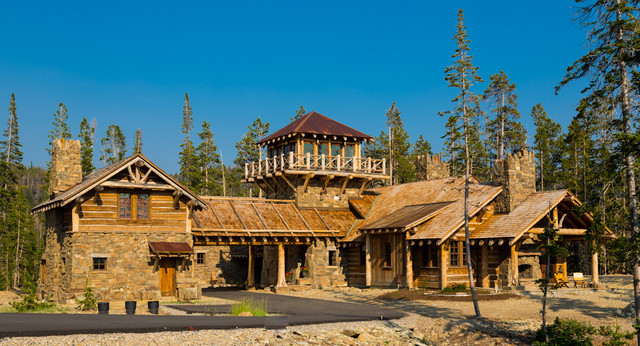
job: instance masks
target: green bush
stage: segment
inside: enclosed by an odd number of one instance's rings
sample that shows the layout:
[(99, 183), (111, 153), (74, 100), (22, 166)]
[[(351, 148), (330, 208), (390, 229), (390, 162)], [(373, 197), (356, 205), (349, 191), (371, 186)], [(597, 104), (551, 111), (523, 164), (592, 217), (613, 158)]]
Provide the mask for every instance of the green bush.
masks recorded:
[(457, 292), (465, 292), (467, 288), (466, 284), (462, 283), (463, 284), (456, 284), (453, 288), (454, 291)]
[(596, 332), (596, 328), (585, 322), (580, 322), (574, 319), (564, 319), (556, 318), (553, 324), (547, 325), (547, 331), (549, 339), (548, 343), (544, 342), (544, 334), (541, 328), (536, 333), (536, 341), (533, 345), (543, 345), (566, 346), (581, 345), (588, 346), (593, 345), (593, 338), (590, 336)]
[(243, 312), (251, 312), (253, 316), (267, 316), (266, 304), (264, 300), (255, 301), (251, 298), (244, 298), (232, 305), (231, 310), (231, 316), (237, 316)]
[(93, 289), (89, 285), (89, 281), (86, 277), (86, 285), (84, 290), (83, 299), (76, 299), (78, 305), (76, 308), (83, 311), (93, 310), (97, 308), (97, 301), (93, 293)]
[(11, 306), (18, 312), (38, 312), (44, 310), (50, 309), (56, 305), (48, 302), (40, 302), (36, 300), (36, 295), (34, 289), (29, 289), (21, 302), (10, 302)]
[(454, 292), (454, 288), (450, 286), (448, 286), (444, 287), (441, 291), (441, 293), (452, 293)]

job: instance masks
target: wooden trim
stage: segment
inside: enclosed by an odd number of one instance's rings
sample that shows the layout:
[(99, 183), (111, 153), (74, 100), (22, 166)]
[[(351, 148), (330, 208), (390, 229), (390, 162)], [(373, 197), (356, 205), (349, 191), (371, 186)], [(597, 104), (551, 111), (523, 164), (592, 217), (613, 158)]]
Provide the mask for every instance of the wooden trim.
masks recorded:
[(309, 230), (311, 230), (310, 226), (308, 224), (300, 212), (296, 207), (294, 203), (291, 203), (292, 206), (300, 218), (308, 229)]
[(248, 229), (247, 228), (239, 214), (235, 208), (232, 202), (233, 201), (229, 201), (229, 203), (231, 207), (241, 224), (244, 229)]
[(447, 275), (448, 273), (449, 255), (447, 250), (448, 244), (446, 241), (439, 245), (440, 263), (440, 288), (443, 289), (448, 285), (448, 279)]
[(250, 203), (257, 215), (261, 221), (265, 228), (266, 229), (268, 230), (269, 228), (259, 212), (256, 207), (252, 200)]
[(279, 211), (278, 211), (273, 202), (269, 202), (272, 206), (274, 210), (281, 220), (287, 229), (288, 230), (292, 229), (290, 227)]
[(365, 237), (366, 265), (365, 263), (365, 285), (367, 286), (371, 286), (372, 282), (372, 269), (371, 238), (370, 234), (366, 234)]

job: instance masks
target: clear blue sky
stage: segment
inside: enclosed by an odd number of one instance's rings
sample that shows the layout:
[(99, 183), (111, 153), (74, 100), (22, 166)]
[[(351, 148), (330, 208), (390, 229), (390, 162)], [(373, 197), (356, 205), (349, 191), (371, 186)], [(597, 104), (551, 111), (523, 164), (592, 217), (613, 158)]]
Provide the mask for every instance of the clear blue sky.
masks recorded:
[[(447, 87), (443, 71), (452, 61), (457, 8), (464, 8), (474, 61), (484, 79), (502, 70), (516, 83), (523, 123), (533, 133), (529, 112), (534, 104), (541, 102), (550, 115), (565, 128), (575, 111), (581, 85), (573, 85), (554, 95), (554, 89), (568, 65), (583, 54), (585, 31), (574, 20), (574, 1), (459, 1), (450, 3), (425, 1), (289, 1), (129, 1), (123, 2), (21, 1), (3, 2), (0, 26), (3, 36), (0, 58), (0, 104), (6, 116), (11, 91), (16, 95), (25, 164), (43, 165), (47, 159), (45, 149), (53, 115), (61, 101), (67, 106), (73, 135), (77, 136), (81, 117), (97, 119), (97, 138), (103, 137), (109, 123), (121, 125), (129, 146), (136, 128), (142, 128), (145, 154), (168, 172), (177, 172), (181, 116), (184, 93), (189, 92), (197, 131), (203, 119), (212, 123), (216, 141), (223, 152), (225, 163), (231, 163), (236, 154), (234, 144), (257, 116), (271, 123), (272, 132), (286, 125), (300, 104), (374, 136), (383, 130), (385, 110), (396, 101), (413, 142), (422, 133), (437, 151), (441, 151), (445, 120), (436, 114), (450, 108), (455, 91)], [(97, 167), (101, 147), (97, 143), (95, 160)], [(482, 83), (475, 91), (481, 92), (488, 83)]]

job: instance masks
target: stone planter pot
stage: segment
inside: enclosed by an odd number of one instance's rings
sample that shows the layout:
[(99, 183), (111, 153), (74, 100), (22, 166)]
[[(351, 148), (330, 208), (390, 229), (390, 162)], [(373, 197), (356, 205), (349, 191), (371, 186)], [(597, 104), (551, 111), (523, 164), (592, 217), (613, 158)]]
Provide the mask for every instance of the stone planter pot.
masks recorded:
[(159, 305), (159, 301), (149, 301), (148, 304), (148, 309), (151, 314), (158, 314)]
[(308, 270), (306, 271), (301, 271), (300, 274), (300, 278), (305, 278), (309, 277), (309, 272)]
[(127, 301), (125, 302), (125, 306), (126, 314), (129, 315), (133, 315), (135, 314), (136, 306), (136, 301)]
[(108, 314), (109, 310), (109, 303), (107, 302), (98, 302), (97, 305), (98, 310), (98, 314)]

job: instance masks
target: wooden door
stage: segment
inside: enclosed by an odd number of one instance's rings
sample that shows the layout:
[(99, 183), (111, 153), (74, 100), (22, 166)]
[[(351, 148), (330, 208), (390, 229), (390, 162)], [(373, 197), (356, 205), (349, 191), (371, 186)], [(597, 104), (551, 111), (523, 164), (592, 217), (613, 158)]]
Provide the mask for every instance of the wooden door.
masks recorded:
[(175, 296), (176, 281), (175, 279), (176, 275), (175, 264), (175, 259), (171, 258), (161, 258), (159, 267), (160, 277), (160, 290), (162, 296)]

